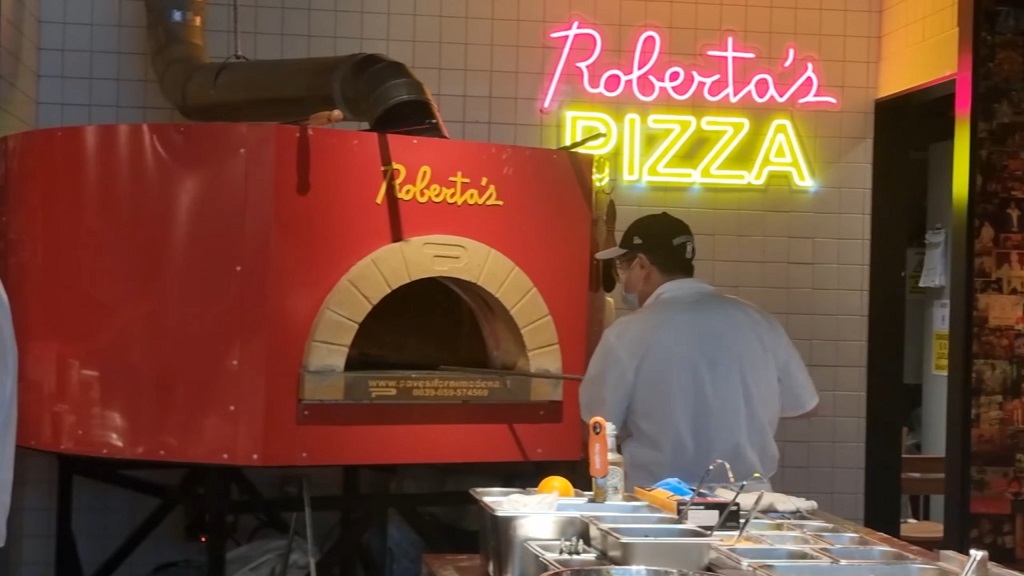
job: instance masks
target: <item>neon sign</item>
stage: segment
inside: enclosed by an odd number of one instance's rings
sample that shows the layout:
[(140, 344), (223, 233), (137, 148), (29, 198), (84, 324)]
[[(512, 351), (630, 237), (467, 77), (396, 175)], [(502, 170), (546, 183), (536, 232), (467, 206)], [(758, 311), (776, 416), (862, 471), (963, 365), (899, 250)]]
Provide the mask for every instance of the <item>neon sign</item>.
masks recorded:
[[(763, 72), (755, 74), (745, 81), (737, 80), (737, 61), (756, 59), (756, 53), (736, 48), (735, 37), (726, 36), (724, 48), (706, 50), (704, 55), (724, 63), (724, 71), (713, 72), (673, 65), (658, 70), (663, 42), (660, 34), (653, 30), (645, 30), (636, 41), (632, 57), (632, 67), (628, 71), (609, 66), (594, 82), (595, 73), (591, 68), (600, 58), (603, 48), (603, 38), (598, 30), (580, 25), (580, 21), (572, 21), (569, 27), (551, 32), (549, 37), (563, 40), (561, 53), (549, 82), (541, 107), (543, 112), (550, 109), (574, 50), (587, 52), (575, 45), (577, 37), (588, 37), (593, 41), (587, 58), (573, 60), (572, 65), (579, 69), (583, 88), (590, 94), (611, 98), (619, 97), (628, 87), (637, 99), (644, 102), (653, 102), (665, 93), (676, 101), (688, 101), (698, 94), (708, 102), (727, 102), (735, 104), (747, 100), (758, 103), (837, 104), (837, 98), (819, 93), (820, 81), (811, 61), (803, 61), (803, 72), (784, 90), (785, 83), (772, 74)], [(782, 71), (796, 70), (796, 48), (788, 47), (781, 66)]]
[[(590, 134), (604, 132), (606, 136), (579, 147), (576, 151), (602, 156), (621, 153), (621, 180), (628, 182), (704, 185), (765, 185), (773, 174), (788, 176), (793, 187), (810, 188), (814, 186), (804, 153), (797, 138), (792, 122), (787, 119), (777, 119), (771, 122), (759, 143), (754, 161), (738, 165), (734, 153), (737, 147), (745, 141), (750, 130), (751, 120), (742, 117), (651, 114), (644, 119), (637, 113), (625, 114), (620, 124), (610, 115), (602, 112), (567, 110), (563, 117), (563, 141), (578, 142)], [(697, 149), (692, 145), (696, 134), (714, 142), (710, 148)], [(645, 150), (645, 140), (655, 143)], [(689, 158), (688, 162), (680, 162), (679, 157)]]
[[(764, 186), (774, 176), (786, 177), (792, 187), (807, 189), (815, 186), (792, 119), (775, 117), (751, 132), (751, 119), (740, 114), (715, 112), (701, 116), (657, 112), (643, 116), (634, 112), (618, 117), (589, 109), (565, 109), (562, 120), (562, 145), (569, 145), (604, 132), (605, 136), (576, 147), (576, 151), (600, 156), (619, 155), (620, 180), (627, 183), (646, 183), (730, 186)], [(796, 47), (787, 47), (776, 69), (744, 75), (743, 71), (756, 63), (757, 53), (740, 46), (734, 36), (726, 35), (721, 44), (702, 52), (713, 64), (704, 68), (662, 61), (663, 38), (657, 30), (643, 30), (633, 47), (630, 65), (621, 69), (601, 60), (604, 42), (600, 31), (574, 20), (568, 25), (550, 32), (549, 37), (561, 41), (560, 53), (540, 104), (542, 112), (549, 112), (569, 76), (576, 70), (582, 90), (598, 99), (616, 99), (632, 94), (640, 103), (705, 101), (710, 103), (742, 105), (746, 110), (757, 105), (806, 107), (816, 105), (838, 105), (838, 98), (823, 92), (814, 62), (798, 58)], [(609, 163), (603, 161), (600, 173), (595, 169), (595, 182), (610, 179)]]

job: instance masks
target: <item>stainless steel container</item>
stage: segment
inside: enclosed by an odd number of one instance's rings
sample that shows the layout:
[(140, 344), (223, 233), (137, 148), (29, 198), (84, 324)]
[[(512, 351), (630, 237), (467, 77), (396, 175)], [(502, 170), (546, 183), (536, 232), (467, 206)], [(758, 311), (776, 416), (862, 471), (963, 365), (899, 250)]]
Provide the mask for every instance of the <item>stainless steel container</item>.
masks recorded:
[(544, 571), (550, 571), (575, 568), (581, 568), (604, 567), (610, 566), (609, 561), (598, 558), (589, 558), (577, 556), (553, 556), (540, 559), (545, 566)]
[(521, 576), (524, 559), (528, 558), (524, 544), (529, 541), (556, 541), (576, 537), (588, 541), (590, 536), (583, 516), (593, 514), (666, 516), (664, 511), (638, 499), (621, 502), (601, 503), (590, 502), (584, 497), (559, 499), (555, 511), (541, 512), (509, 511), (500, 509), (500, 501), (511, 494), (528, 492), (522, 490), (506, 492), (497, 492), (504, 489), (483, 488), (470, 491), (480, 503), (483, 514), (480, 533), (482, 560), (491, 576)]
[(792, 529), (788, 529), (784, 523), (779, 521), (763, 519), (752, 519), (749, 524), (748, 529), (748, 533), (770, 532), (787, 531), (792, 531)]
[(920, 558), (892, 548), (874, 547), (827, 547), (818, 550), (822, 553), (831, 557), (841, 564), (882, 563), (891, 564), (898, 563), (920, 563)]
[(583, 545), (577, 554), (562, 553), (563, 541), (531, 541), (525, 543), (524, 547), (527, 553), (522, 560), (521, 574), (529, 576), (539, 574), (552, 569), (551, 565), (546, 563), (546, 560), (575, 558), (583, 560), (597, 560), (597, 553), (593, 548)]
[(604, 551), (607, 547), (606, 540), (609, 534), (608, 530), (601, 530), (602, 526), (612, 529), (621, 526), (644, 525), (679, 525), (678, 518), (673, 516), (623, 515), (590, 515), (582, 517), (588, 525), (588, 541), (593, 548), (599, 551)]
[(796, 531), (810, 533), (831, 533), (842, 532), (841, 528), (835, 525), (818, 521), (786, 521), (782, 523), (786, 531)]
[(712, 545), (718, 540), (705, 531), (696, 527), (680, 525), (648, 525), (608, 526), (598, 525), (598, 530), (604, 533), (594, 547), (613, 564), (620, 566), (651, 566), (696, 571), (702, 571), (708, 566)]
[[(771, 533), (762, 533), (758, 535), (754, 535), (747, 532), (742, 535), (741, 539), (737, 541), (738, 531), (730, 531), (726, 532), (718, 531), (713, 535), (721, 540), (716, 545), (725, 546), (762, 546), (767, 544), (763, 537)], [(822, 544), (820, 541), (818, 545)]]
[(799, 547), (817, 547), (826, 546), (825, 542), (809, 534), (799, 533), (773, 532), (765, 532), (757, 535), (756, 537), (766, 544), (774, 546)]
[(540, 576), (717, 576), (717, 575), (704, 572), (636, 566), (609, 566), (607, 567), (574, 568), (552, 571)]
[(799, 512), (795, 513), (766, 512), (761, 514), (769, 519), (776, 520), (792, 520), (814, 522), (826, 522), (816, 517), (811, 514)]
[(801, 563), (809, 563), (832, 564), (831, 559), (808, 548), (772, 546), (737, 546), (735, 547), (721, 547), (716, 550), (727, 558), (743, 566), (754, 566), (762, 564)]
[(956, 572), (944, 567), (922, 563), (916, 564), (785, 564), (756, 566), (755, 570), (759, 572), (764, 576), (956, 576)]
[(815, 533), (814, 536), (832, 547), (888, 547), (881, 543), (859, 534), (853, 533)]

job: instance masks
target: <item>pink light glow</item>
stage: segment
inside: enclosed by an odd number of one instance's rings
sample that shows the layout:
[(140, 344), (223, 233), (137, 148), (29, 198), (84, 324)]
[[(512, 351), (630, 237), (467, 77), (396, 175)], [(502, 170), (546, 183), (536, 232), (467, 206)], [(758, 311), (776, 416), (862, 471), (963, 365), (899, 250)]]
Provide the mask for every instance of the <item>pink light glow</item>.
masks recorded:
[[(549, 111), (561, 83), (577, 37), (589, 37), (593, 42), (593, 47), (586, 59), (570, 62), (580, 71), (583, 88), (589, 93), (609, 98), (618, 97), (629, 87), (636, 98), (644, 102), (652, 102), (665, 93), (678, 102), (692, 99), (701, 87), (700, 96), (710, 102), (724, 101), (735, 104), (747, 98), (760, 104), (769, 102), (803, 104), (838, 104), (835, 97), (819, 94), (820, 82), (812, 62), (805, 61), (802, 74), (782, 93), (779, 89), (780, 81), (776, 76), (766, 73), (755, 74), (745, 81), (737, 81), (735, 67), (738, 59), (756, 59), (756, 53), (737, 49), (734, 36), (726, 36), (724, 48), (707, 50), (704, 54), (715, 59), (724, 59), (725, 69), (712, 74), (692, 68), (687, 72), (682, 66), (671, 65), (661, 70), (657, 69), (663, 43), (661, 35), (655, 30), (643, 30), (636, 43), (632, 59), (632, 68), (628, 71), (609, 66), (595, 81), (596, 72), (590, 68), (600, 59), (603, 47), (603, 38), (597, 30), (584, 26), (578, 21), (572, 21), (568, 27), (550, 32), (549, 38), (564, 39), (560, 55), (543, 100), (541, 110)], [(796, 49), (787, 48), (781, 70), (791, 70), (796, 60)], [(724, 80), (725, 87), (716, 93), (713, 87)]]

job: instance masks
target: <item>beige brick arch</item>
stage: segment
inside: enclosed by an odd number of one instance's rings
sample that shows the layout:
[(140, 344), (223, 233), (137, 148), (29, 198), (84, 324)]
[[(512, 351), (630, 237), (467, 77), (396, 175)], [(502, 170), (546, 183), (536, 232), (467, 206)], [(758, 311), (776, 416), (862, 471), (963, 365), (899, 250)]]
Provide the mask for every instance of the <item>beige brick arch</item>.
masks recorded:
[(431, 235), (413, 238), (381, 247), (360, 261), (339, 280), (327, 296), (313, 324), (304, 355), (302, 368), (307, 372), (343, 372), (351, 344), (360, 324), (374, 306), (393, 290), (415, 280), (434, 277), (450, 277), (462, 279), (480, 287), (496, 298), (509, 311), (523, 338), (531, 371), (562, 373), (560, 345), (553, 319), (542, 296), (524, 271), (497, 250), (471, 239), (449, 235)]

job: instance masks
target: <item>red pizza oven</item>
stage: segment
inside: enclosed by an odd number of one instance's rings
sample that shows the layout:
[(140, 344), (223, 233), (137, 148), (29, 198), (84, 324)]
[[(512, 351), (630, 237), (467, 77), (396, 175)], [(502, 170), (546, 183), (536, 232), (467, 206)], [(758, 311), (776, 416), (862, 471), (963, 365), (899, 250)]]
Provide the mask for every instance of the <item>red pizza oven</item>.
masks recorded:
[(591, 289), (593, 221), (590, 157), (556, 150), (266, 124), (138, 124), (46, 129), (0, 139), (0, 272), (11, 299), (20, 353), (19, 445), (50, 451), (117, 458), (265, 466), (573, 460), (582, 456), (575, 382), (536, 374), (582, 374), (594, 330), (600, 329), (602, 295)]

